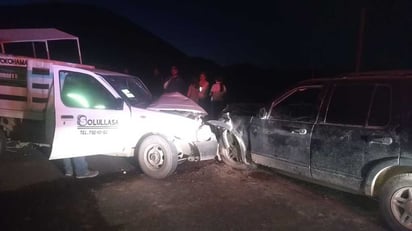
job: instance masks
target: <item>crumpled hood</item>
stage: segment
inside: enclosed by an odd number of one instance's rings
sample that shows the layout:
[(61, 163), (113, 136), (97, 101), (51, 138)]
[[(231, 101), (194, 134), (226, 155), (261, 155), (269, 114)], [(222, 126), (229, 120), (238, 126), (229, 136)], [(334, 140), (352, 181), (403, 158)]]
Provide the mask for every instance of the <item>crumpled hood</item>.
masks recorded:
[(194, 114), (204, 116), (208, 114), (203, 108), (190, 99), (177, 92), (171, 93), (165, 93), (162, 95), (155, 101), (146, 108), (149, 110), (168, 112), (182, 114)]

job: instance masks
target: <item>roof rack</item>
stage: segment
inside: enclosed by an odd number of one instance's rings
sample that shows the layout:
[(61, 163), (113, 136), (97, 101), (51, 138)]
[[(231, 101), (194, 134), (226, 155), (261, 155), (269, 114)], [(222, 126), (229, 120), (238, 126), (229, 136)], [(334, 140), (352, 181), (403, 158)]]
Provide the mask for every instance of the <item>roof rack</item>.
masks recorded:
[(79, 63), (82, 64), (82, 58), (81, 54), (79, 41), (78, 37), (72, 35), (54, 28), (31, 28), (27, 29), (0, 29), (0, 41), (1, 53), (6, 54), (6, 44), (17, 43), (31, 43), (33, 52), (33, 57), (37, 58), (37, 51), (35, 45), (36, 42), (44, 43), (45, 47), (45, 51), (48, 59), (50, 59), (49, 45), (49, 41), (73, 40), (76, 42), (78, 55)]
[(359, 72), (347, 73), (339, 75), (338, 77), (342, 78), (359, 77), (375, 77), (387, 75), (398, 76), (412, 76), (412, 70), (383, 70), (381, 71), (377, 71)]

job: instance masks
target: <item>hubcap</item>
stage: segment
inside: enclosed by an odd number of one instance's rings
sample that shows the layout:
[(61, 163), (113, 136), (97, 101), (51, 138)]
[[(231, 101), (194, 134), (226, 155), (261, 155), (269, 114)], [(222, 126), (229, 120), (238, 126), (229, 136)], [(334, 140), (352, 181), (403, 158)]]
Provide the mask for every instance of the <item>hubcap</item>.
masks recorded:
[(156, 145), (152, 145), (148, 147), (147, 147), (145, 151), (145, 161), (147, 166), (153, 169), (157, 169), (161, 168), (164, 162), (164, 152), (162, 148), (160, 146)]
[(394, 216), (398, 222), (404, 226), (409, 229), (412, 229), (412, 187), (407, 187), (399, 189), (393, 194), (391, 202), (391, 209)]

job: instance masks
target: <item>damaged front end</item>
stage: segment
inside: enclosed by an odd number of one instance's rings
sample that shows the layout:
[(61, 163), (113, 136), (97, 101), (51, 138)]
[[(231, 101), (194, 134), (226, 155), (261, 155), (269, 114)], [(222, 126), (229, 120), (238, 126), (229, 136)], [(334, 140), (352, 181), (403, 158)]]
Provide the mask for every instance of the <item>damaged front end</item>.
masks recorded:
[(217, 155), (220, 160), (232, 167), (238, 169), (245, 169), (249, 166), (253, 166), (253, 164), (250, 160), (249, 151), (249, 138), (248, 132), (249, 124), (251, 117), (245, 116), (236, 116), (235, 114), (233, 119), (230, 112), (225, 112), (220, 116), (219, 120), (210, 120), (206, 122), (210, 124), (213, 129), (212, 130), (215, 134), (218, 141), (218, 153)]
[[(186, 120), (179, 125), (176, 117), (168, 122), (173, 123), (162, 127), (168, 127), (174, 129), (168, 134), (174, 134), (172, 142), (173, 142), (178, 150), (179, 162), (188, 161), (200, 161), (214, 159), (217, 152), (217, 141), (214, 133), (210, 125), (204, 122), (204, 118), (207, 114), (207, 112), (197, 104), (188, 98), (178, 93), (165, 93), (157, 100), (147, 107), (147, 109), (174, 115), (185, 118), (178, 121)], [(164, 122), (164, 121), (158, 121), (157, 124)]]

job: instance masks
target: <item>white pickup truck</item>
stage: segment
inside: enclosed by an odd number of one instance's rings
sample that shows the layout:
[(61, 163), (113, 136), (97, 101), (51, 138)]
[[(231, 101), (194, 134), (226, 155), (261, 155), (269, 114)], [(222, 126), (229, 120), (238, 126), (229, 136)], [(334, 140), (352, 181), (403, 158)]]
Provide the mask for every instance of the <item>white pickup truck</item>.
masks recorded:
[[(31, 34), (34, 30), (0, 30), (0, 43), (2, 50), (0, 57), (0, 151), (4, 151), (7, 142), (13, 140), (51, 145), (50, 159), (59, 159), (79, 156), (100, 155), (135, 157), (144, 173), (154, 178), (164, 178), (174, 172), (178, 164), (183, 161), (198, 161), (212, 159), (217, 155), (217, 140), (210, 127), (202, 119), (207, 113), (191, 100), (178, 93), (165, 94), (153, 103), (151, 93), (138, 77), (95, 68), (91, 66), (48, 59), (49, 55), (44, 59), (4, 54), (10, 39), (6, 40), (2, 36), (11, 35), (15, 32)], [(49, 31), (38, 31), (37, 40), (29, 41), (35, 44), (43, 42), (47, 44), (53, 37), (53, 33), (65, 33), (54, 29), (46, 29)], [(77, 39), (67, 33), (65, 38)]]

